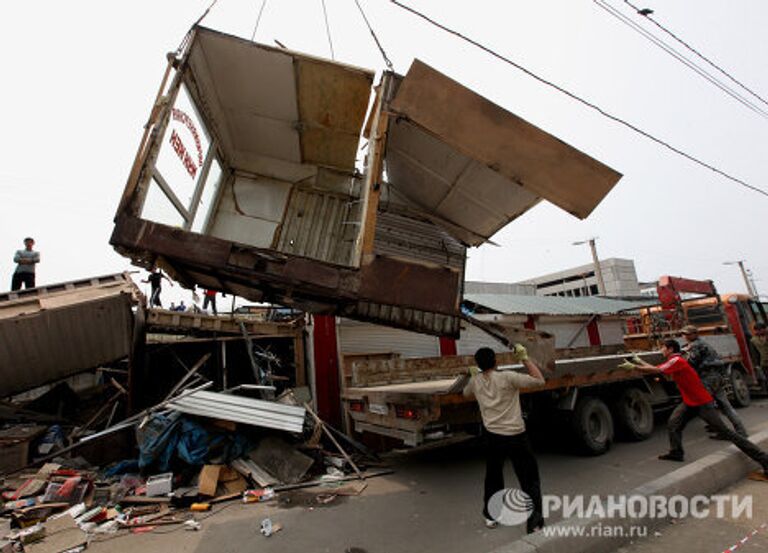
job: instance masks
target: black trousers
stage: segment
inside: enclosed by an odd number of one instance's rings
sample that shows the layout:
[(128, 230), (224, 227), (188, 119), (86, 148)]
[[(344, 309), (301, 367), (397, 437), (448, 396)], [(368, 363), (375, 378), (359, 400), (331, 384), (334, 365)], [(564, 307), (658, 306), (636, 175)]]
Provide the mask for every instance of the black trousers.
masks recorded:
[(216, 296), (211, 296), (205, 295), (204, 297), (202, 310), (206, 310), (209, 304), (211, 305), (213, 314), (217, 316), (216, 300)]
[(542, 501), (538, 466), (526, 432), (510, 436), (495, 434), (484, 429), (486, 461), (486, 470), (484, 488), (484, 498), (483, 515), (488, 519), (492, 518), (487, 510), (488, 502), (497, 491), (504, 489), (504, 482), (503, 467), (505, 459), (510, 459), (521, 489), (533, 500), (533, 512), (529, 519), (529, 531), (542, 521)]
[(160, 300), (161, 288), (159, 287), (155, 288), (152, 288), (150, 299), (150, 307), (155, 306), (162, 307), (161, 298)]
[(14, 291), (21, 289), (23, 283), (26, 289), (35, 288), (35, 273), (21, 272), (19, 273), (13, 273), (12, 279), (11, 290)]
[(716, 370), (712, 370), (701, 374), (701, 380), (706, 389), (715, 400), (718, 407), (726, 418), (730, 421), (733, 426), (735, 431), (743, 436), (747, 436), (747, 432), (741, 420), (727, 397), (726, 388), (726, 375), (720, 371)]
[(711, 426), (717, 432), (730, 441), (751, 458), (760, 464), (764, 469), (768, 469), (768, 454), (746, 438), (728, 427), (724, 422), (713, 403), (695, 407), (688, 406), (684, 403), (680, 403), (671, 414), (668, 421), (670, 448), (671, 453), (683, 455), (682, 436), (683, 430), (692, 419), (699, 417)]

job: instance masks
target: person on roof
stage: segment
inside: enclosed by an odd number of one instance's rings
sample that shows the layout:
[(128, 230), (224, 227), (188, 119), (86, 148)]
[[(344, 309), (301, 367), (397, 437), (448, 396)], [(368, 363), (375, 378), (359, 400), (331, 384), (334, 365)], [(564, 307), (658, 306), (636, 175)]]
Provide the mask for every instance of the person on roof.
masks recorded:
[(673, 379), (683, 399), (669, 417), (668, 426), (670, 449), (668, 453), (660, 455), (658, 459), (682, 462), (684, 458), (682, 435), (684, 429), (691, 420), (697, 417), (702, 419), (747, 455), (761, 465), (764, 474), (768, 477), (768, 454), (742, 435), (728, 428), (715, 408), (714, 399), (705, 387), (696, 371), (681, 354), (680, 344), (674, 339), (664, 340), (661, 350), (667, 361), (655, 367), (636, 357), (620, 366), (624, 368), (636, 368), (643, 371), (663, 374)]
[(528, 375), (511, 370), (498, 371), (495, 351), (486, 347), (478, 349), (474, 356), (479, 372), (470, 377), (463, 391), (465, 397), (474, 396), (480, 408), (485, 442), (486, 470), (485, 476), (483, 514), (488, 528), (495, 528), (498, 522), (489, 511), (489, 502), (494, 494), (504, 489), (503, 467), (505, 459), (511, 459), (520, 487), (531, 500), (531, 512), (527, 520), (527, 531), (530, 533), (543, 527), (544, 523), (538, 465), (530, 445), (521, 411), (519, 395), (521, 388), (541, 386), (546, 382), (537, 364), (528, 358), (526, 348), (516, 343), (513, 351), (517, 359), (527, 369)]
[(11, 291), (16, 291), (22, 288), (22, 283), (26, 289), (35, 287), (35, 265), (40, 262), (40, 256), (39, 252), (33, 250), (35, 242), (33, 238), (27, 237), (23, 242), (25, 247), (21, 250), (17, 250), (14, 256), (14, 262), (18, 264), (12, 277)]

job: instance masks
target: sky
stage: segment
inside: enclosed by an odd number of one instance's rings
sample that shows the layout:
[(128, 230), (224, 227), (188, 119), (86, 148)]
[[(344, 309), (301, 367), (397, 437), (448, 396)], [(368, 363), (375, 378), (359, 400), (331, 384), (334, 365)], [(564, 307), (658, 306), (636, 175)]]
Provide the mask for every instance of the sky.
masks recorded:
[[(0, 31), (0, 291), (10, 287), (13, 254), (27, 234), (35, 238), (42, 258), (37, 283), (56, 282), (132, 269), (128, 261), (109, 247), (112, 220), (165, 66), (165, 54), (176, 49), (189, 27), (210, 6), (210, 0), (117, 1), (43, 1), (5, 3)], [(483, 52), (423, 22), (385, 0), (360, 0), (396, 71), (403, 74), (416, 57), (514, 113), (622, 173), (624, 177), (587, 219), (580, 220), (544, 202), (496, 234), (493, 244), (470, 250), (466, 278), (473, 280), (512, 282), (590, 262), (589, 249), (571, 243), (595, 236), (600, 257), (633, 258), (640, 280), (654, 280), (663, 274), (713, 279), (721, 292), (746, 290), (738, 268), (722, 262), (745, 259), (760, 292), (768, 294), (768, 252), (766, 248), (768, 197), (750, 191), (684, 159), (592, 111)], [(750, 111), (607, 14), (591, 0), (403, 1), (654, 135), (754, 185), (768, 190), (768, 167), (765, 162), (768, 120)], [(768, 45), (764, 30), (768, 5), (760, 0), (718, 1), (648, 0), (641, 5), (655, 10), (654, 17), (764, 97), (768, 97)], [(321, 0), (267, 0), (255, 40), (273, 46), (276, 39), (293, 50), (330, 58)], [(325, 0), (336, 60), (380, 71), (385, 66), (353, 0)], [(263, 0), (218, 0), (203, 23), (211, 28), (250, 39)], [(622, 0), (608, 2), (641, 23)], [(177, 286), (170, 297), (186, 298)]]

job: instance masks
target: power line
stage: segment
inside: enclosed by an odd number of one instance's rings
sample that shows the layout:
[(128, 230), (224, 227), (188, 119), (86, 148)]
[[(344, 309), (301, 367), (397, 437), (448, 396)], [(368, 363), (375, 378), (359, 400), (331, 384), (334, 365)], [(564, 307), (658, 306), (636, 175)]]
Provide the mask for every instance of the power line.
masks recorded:
[(267, 0), (262, 0), (262, 3), (258, 13), (251, 39), (252, 43), (255, 39), (255, 37), (262, 18), (263, 13), (267, 2)]
[(727, 85), (687, 58), (623, 14), (604, 0), (592, 0), (596, 5), (644, 37), (692, 70), (701, 76), (706, 80), (746, 107), (762, 117), (768, 118), (768, 113), (732, 89)]
[(710, 164), (699, 159), (660, 139), (629, 122), (607, 112), (595, 104), (540, 76), (516, 62), (498, 53), (486, 46), (458, 32), (447, 27), (418, 11), (395, 0), (390, 0), (390, 2), (426, 21), (434, 26), (467, 42), (496, 58), (512, 66), (543, 84), (552, 88), (597, 112), (609, 119), (620, 124), (696, 164), (706, 168), (725, 178), (757, 193), (768, 196), (768, 192), (727, 173)]
[(323, 10), (326, 32), (329, 44), (331, 55), (332, 60), (335, 60), (335, 55), (331, 35), (328, 18), (327, 10), (325, 0), (321, 0)]
[(383, 48), (367, 17), (361, 5), (358, 0), (354, 0), (357, 7), (364, 20), (366, 25), (376, 44), (382, 56), (387, 67), (391, 71), (393, 71), (393, 65)]
[(705, 56), (698, 50), (679, 37), (673, 32), (664, 26), (655, 19), (651, 17), (651, 14), (638, 8), (627, 0), (624, 0), (624, 2), (662, 31), (719, 72), (741, 88), (760, 101), (764, 104), (768, 105), (768, 101), (745, 85), (734, 77), (727, 71)]

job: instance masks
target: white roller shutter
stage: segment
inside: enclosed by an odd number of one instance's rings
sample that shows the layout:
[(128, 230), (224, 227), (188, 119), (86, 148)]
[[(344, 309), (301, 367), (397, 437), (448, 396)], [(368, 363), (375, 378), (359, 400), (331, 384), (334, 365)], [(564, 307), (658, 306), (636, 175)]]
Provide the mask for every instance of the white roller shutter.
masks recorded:
[(365, 323), (360, 323), (342, 319), (338, 326), (338, 334), (340, 353), (344, 354), (357, 353), (396, 353), (404, 358), (427, 357), (435, 357), (440, 355), (439, 341), (438, 337), (388, 327)]

